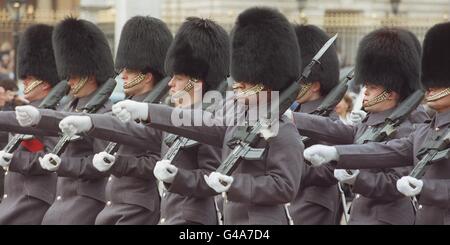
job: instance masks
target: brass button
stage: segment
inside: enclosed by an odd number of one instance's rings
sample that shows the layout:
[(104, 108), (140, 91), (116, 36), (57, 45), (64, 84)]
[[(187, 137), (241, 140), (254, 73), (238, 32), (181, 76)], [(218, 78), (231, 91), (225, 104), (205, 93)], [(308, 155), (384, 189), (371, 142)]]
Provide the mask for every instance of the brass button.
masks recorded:
[(8, 175), (8, 171), (6, 171), (4, 175), (6, 175), (4, 176)]
[(112, 177), (109, 177), (108, 180), (109, 182), (112, 181)]
[(62, 197), (61, 196), (57, 196), (56, 200), (58, 200), (58, 201), (62, 199)]
[(419, 204), (418, 209), (422, 209), (423, 207), (424, 206), (420, 205)]
[(167, 219), (163, 218), (160, 220), (161, 225), (162, 224), (166, 222), (164, 221)]
[(111, 201), (107, 201), (106, 205), (109, 206), (113, 205), (112, 204), (112, 202)]
[(356, 199), (360, 198), (360, 194), (357, 194), (356, 197)]
[(435, 131), (439, 131), (440, 129), (441, 128), (437, 127), (436, 126)]
[(7, 194), (4, 194), (3, 197), (3, 199), (6, 199), (7, 198)]

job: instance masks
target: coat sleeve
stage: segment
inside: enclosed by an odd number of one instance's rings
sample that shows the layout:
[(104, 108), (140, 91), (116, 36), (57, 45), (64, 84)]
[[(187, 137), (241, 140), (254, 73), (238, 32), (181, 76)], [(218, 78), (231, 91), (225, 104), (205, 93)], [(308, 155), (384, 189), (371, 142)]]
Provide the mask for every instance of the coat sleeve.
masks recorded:
[(197, 154), (198, 165), (198, 169), (191, 170), (183, 169), (179, 168), (174, 180), (172, 184), (166, 184), (166, 187), (168, 187), (168, 191), (182, 195), (200, 198), (209, 197), (217, 195), (215, 191), (207, 185), (204, 179), (203, 175), (208, 175), (212, 172), (216, 170), (220, 164), (221, 154), (221, 149), (212, 146), (201, 144), (198, 149)]
[(301, 181), (302, 188), (305, 188), (311, 186), (317, 186), (326, 187), (334, 185), (338, 183), (337, 179), (334, 176), (334, 167), (328, 164), (326, 165), (314, 168), (306, 165), (305, 166), (304, 172), (302, 178), (302, 183)]
[(426, 205), (435, 206), (447, 209), (450, 207), (450, 180), (444, 179), (423, 179), (423, 186), (422, 190), (420, 194), (419, 203)]
[[(219, 147), (222, 147), (223, 142), (227, 127), (226, 127), (222, 120), (217, 119), (210, 112), (199, 110), (193, 110), (174, 108), (165, 105), (153, 104), (149, 104), (149, 126), (174, 134), (184, 137), (206, 144)], [(197, 122), (199, 118), (200, 122)], [(176, 124), (173, 122), (179, 122)]]
[(92, 152), (88, 154), (81, 156), (74, 156), (71, 154), (64, 154), (61, 158), (61, 162), (60, 166), (57, 171), (59, 177), (67, 177), (85, 179), (94, 179), (106, 177), (110, 174), (107, 172), (101, 172), (96, 169), (93, 165), (92, 161), (95, 153), (103, 151), (107, 147), (107, 142), (96, 139), (91, 139), (83, 141), (87, 144), (92, 144)]
[(106, 115), (94, 114), (90, 116), (94, 127), (87, 133), (91, 136), (103, 140), (115, 142), (120, 144), (142, 148), (145, 146), (145, 149), (159, 154), (161, 145), (161, 132), (159, 131), (134, 122), (127, 123), (123, 123), (117, 118), (111, 115), (105, 114)]
[(360, 174), (358, 175), (352, 188), (352, 192), (363, 195), (365, 197), (379, 200), (388, 201), (394, 201), (400, 198), (404, 198), (404, 195), (399, 192), (396, 187), (396, 182), (404, 175), (394, 169), (384, 169), (376, 172), (373, 172), (365, 170), (360, 171)]
[(345, 125), (342, 121), (338, 120), (334, 120), (331, 118), (308, 114), (307, 113), (293, 112), (293, 117), (294, 123), (299, 131), (301, 135), (304, 135), (314, 139), (314, 140), (327, 142), (331, 144), (352, 144), (354, 141), (354, 136), (356, 133), (356, 127)]
[(0, 112), (0, 129), (1, 131), (12, 132), (16, 133), (33, 135), (46, 136), (58, 136), (58, 131), (54, 130), (49, 130), (41, 129), (37, 127), (24, 127), (20, 126), (20, 125), (16, 119), (15, 112), (13, 111), (7, 111), (3, 112)]
[[(20, 147), (19, 149), (14, 152), (12, 161), (9, 166), (9, 170), (11, 171), (20, 173), (24, 175), (42, 175), (50, 173), (50, 172), (46, 170), (41, 167), (39, 161), (39, 157), (43, 157), (46, 153), (42, 152), (33, 153), (25, 150)], [(51, 137), (46, 137), (41, 140), (47, 149), (52, 149), (56, 143), (57, 138)]]
[(293, 200), (299, 190), (302, 173), (304, 167), (303, 154), (304, 146), (299, 137), (297, 130), (293, 124), (284, 124), (283, 128), (280, 128), (278, 136), (271, 138), (268, 142), (269, 146), (267, 154), (265, 158), (266, 166), (266, 170), (264, 175), (257, 176), (247, 173), (241, 173), (233, 174), (234, 180), (228, 192), (228, 200), (238, 202), (259, 205), (275, 205), (287, 203)]
[(117, 155), (115, 163), (111, 169), (111, 174), (115, 175), (116, 177), (129, 176), (142, 179), (154, 179), (153, 170), (155, 166), (156, 162), (160, 160), (160, 155), (157, 153), (147, 152), (143, 154), (135, 156), (127, 155)]
[(340, 158), (337, 162), (336, 168), (341, 169), (357, 169), (380, 168), (388, 168), (408, 166), (413, 165), (414, 160), (413, 157), (413, 133), (410, 136), (381, 143), (373, 142), (361, 145), (343, 145), (335, 146)]

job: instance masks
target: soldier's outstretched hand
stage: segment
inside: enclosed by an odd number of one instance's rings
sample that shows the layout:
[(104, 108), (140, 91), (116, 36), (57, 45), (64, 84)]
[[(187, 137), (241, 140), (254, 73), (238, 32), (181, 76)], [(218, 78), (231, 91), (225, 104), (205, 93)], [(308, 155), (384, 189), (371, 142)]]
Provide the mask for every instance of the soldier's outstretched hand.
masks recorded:
[(13, 154), (8, 153), (4, 151), (0, 151), (0, 166), (4, 168), (9, 166), (11, 162), (13, 155)]
[(404, 176), (398, 180), (396, 184), (398, 191), (406, 196), (410, 197), (418, 195), (421, 191), (423, 186), (423, 181), (410, 176)]
[(103, 151), (94, 155), (93, 160), (93, 165), (97, 170), (101, 172), (105, 172), (109, 170), (113, 165), (115, 162), (115, 156), (114, 156)]
[(314, 145), (306, 149), (305, 149), (303, 154), (305, 159), (309, 161), (313, 167), (317, 167), (332, 161), (335, 161), (339, 159), (339, 155), (335, 147), (331, 146), (322, 145), (318, 144), (319, 145)]
[(167, 160), (161, 160), (156, 163), (155, 167), (153, 172), (156, 178), (161, 181), (167, 183), (172, 183), (178, 171), (177, 167), (171, 164), (171, 161)]
[(126, 100), (117, 103), (113, 105), (112, 110), (113, 114), (119, 118), (122, 122), (128, 122), (134, 120), (138, 120), (147, 121), (148, 117), (148, 104), (146, 103), (137, 102), (130, 100)]
[(217, 172), (213, 172), (208, 176), (204, 175), (205, 182), (206, 182), (208, 186), (215, 190), (218, 193), (220, 193), (228, 191), (233, 181), (234, 180), (232, 176), (225, 175)]
[(27, 105), (25, 106), (17, 106), (15, 109), (16, 114), (16, 118), (19, 124), (23, 127), (35, 126), (39, 123), (41, 116), (39, 110), (33, 106)]
[(92, 127), (92, 122), (89, 116), (69, 116), (60, 121), (59, 126), (59, 127), (63, 133), (72, 136), (80, 133), (89, 131)]

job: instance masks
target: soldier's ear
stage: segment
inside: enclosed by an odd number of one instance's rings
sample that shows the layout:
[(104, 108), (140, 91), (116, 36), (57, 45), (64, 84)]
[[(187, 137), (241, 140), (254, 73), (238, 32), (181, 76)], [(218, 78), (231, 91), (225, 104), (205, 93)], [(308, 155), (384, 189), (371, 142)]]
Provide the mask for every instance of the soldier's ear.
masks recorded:
[(316, 81), (312, 83), (311, 91), (316, 93), (320, 93), (321, 87), (321, 85), (319, 81)]
[(400, 100), (400, 96), (397, 92), (393, 91), (390, 91), (389, 94), (388, 99), (391, 100), (399, 101)]

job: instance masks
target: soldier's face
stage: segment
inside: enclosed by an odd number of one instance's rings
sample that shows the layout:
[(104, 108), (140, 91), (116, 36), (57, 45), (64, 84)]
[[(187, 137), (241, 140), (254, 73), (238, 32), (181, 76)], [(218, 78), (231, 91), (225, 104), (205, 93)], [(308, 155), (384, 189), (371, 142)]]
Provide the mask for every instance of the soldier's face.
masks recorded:
[[(443, 112), (449, 110), (450, 110), (450, 95), (448, 95), (446, 96), (441, 98), (437, 100), (432, 101), (428, 101), (427, 104), (429, 107), (437, 111), (438, 112)], [(441, 92), (447, 88), (429, 88), (426, 93), (426, 97), (429, 97)]]
[[(42, 83), (26, 94), (24, 94), (25, 99), (26, 99), (29, 101), (34, 101), (41, 97), (44, 92), (45, 88), (49, 86), (48, 85), (47, 83)], [(25, 92), (27, 89), (36, 79), (34, 76), (27, 76), (23, 81), (24, 87)]]
[(0, 108), (4, 106), (5, 106), (6, 102), (6, 92), (4, 88), (2, 87), (0, 87)]
[[(121, 77), (124, 82), (123, 87), (124, 85), (124, 93), (128, 96), (133, 96), (144, 93), (149, 91), (142, 91), (145, 90), (149, 90), (144, 88), (146, 86), (145, 84), (150, 82), (151, 78), (148, 77), (152, 75), (150, 74), (145, 74), (145, 76), (141, 81), (138, 76), (142, 74), (140, 71), (137, 71), (128, 69), (124, 69), (120, 74)], [(129, 87), (132, 83), (136, 83), (136, 85), (131, 85), (133, 86)]]
[(389, 95), (387, 99), (379, 103), (377, 103), (371, 106), (367, 106), (367, 103), (373, 100), (385, 91), (385, 88), (381, 86), (377, 85), (370, 84), (366, 84), (364, 87), (365, 89), (363, 101), (364, 109), (369, 112), (381, 112), (392, 108), (396, 106), (397, 102), (398, 96), (395, 92), (389, 92)]

